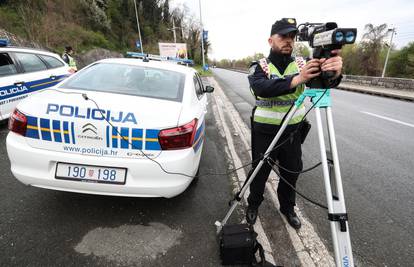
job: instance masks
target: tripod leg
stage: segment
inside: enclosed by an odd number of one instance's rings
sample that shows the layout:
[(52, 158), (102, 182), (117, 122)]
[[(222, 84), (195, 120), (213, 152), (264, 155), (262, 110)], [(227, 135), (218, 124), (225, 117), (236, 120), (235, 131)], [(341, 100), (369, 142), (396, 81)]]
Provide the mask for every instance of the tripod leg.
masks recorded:
[(315, 114), (317, 125), (323, 171), (328, 210), (328, 219), (329, 217), (335, 257), (336, 266), (354, 266), (348, 225), (341, 179), (335, 136), (333, 125), (332, 115), (330, 107), (326, 107), (327, 111), (327, 119), (329, 138), (333, 160), (334, 170), (335, 174), (334, 177), (337, 188), (338, 196), (336, 201), (333, 197), (329, 173), (325, 142), (323, 133), (322, 122), (320, 112), (320, 107), (315, 107)]
[[(291, 119), (294, 115), (297, 109), (296, 105), (293, 106), (293, 107), (288, 114), (287, 114), (285, 119), (278, 132), (269, 146), (264, 155), (264, 157), (258, 164), (251, 175), (246, 179), (248, 179), (243, 186), (238, 196), (239, 199), (243, 196), (257, 174), (259, 172), (267, 157), (276, 145), (278, 141), (282, 135), (288, 124)], [(238, 201), (233, 201), (233, 202), (229, 210), (222, 221), (220, 222), (216, 221), (215, 225), (217, 226), (217, 232), (218, 234), (221, 230), (221, 229), (227, 222), (236, 207), (238, 203)]]

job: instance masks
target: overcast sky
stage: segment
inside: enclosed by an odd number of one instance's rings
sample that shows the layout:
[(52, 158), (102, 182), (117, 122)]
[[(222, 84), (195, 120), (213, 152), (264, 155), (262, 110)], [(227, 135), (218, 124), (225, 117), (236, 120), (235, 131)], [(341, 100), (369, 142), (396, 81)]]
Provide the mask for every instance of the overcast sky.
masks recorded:
[[(399, 48), (414, 40), (414, 0), (349, 0), (335, 1), (317, 0), (311, 1), (287, 0), (283, 1), (271, 0), (201, 0), (203, 22), (205, 30), (209, 30), (209, 39), (212, 45), (212, 49), (209, 53), (210, 59), (237, 59), (252, 55), (256, 52), (268, 53), (269, 49), (267, 42), (272, 24), (278, 19), (285, 17), (291, 17), (296, 18), (298, 23), (307, 22), (337, 22), (339, 27), (357, 27), (359, 39), (363, 36), (365, 24), (371, 23), (377, 26), (383, 23), (396, 28), (397, 34), (392, 42)], [(193, 15), (199, 18), (199, 0), (170, 0), (172, 6), (184, 3), (188, 6)]]

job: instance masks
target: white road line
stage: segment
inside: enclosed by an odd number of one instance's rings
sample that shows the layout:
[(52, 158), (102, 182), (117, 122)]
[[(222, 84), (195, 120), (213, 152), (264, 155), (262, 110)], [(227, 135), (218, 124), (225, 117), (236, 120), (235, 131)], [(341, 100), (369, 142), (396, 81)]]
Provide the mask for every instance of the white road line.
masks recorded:
[[(321, 240), (315, 231), (312, 225), (306, 217), (305, 218), (299, 209), (297, 213), (302, 221), (302, 228), (297, 232), (288, 225), (286, 220), (284, 220), (286, 228), (291, 239), (294, 247), (302, 266), (335, 266), (334, 260)], [(215, 99), (219, 98), (223, 102), (223, 106), (232, 119), (232, 125), (242, 140), (246, 150), (250, 149), (249, 141), (250, 139), (250, 131), (246, 124), (244, 123), (239, 114), (232, 104), (228, 99), (220, 87), (214, 79), (210, 79), (216, 89), (213, 95)], [(276, 193), (277, 180), (277, 176), (272, 172), (267, 183), (266, 187), (271, 196), (271, 200), (278, 211), (279, 204)], [(242, 166), (239, 158), (236, 153), (235, 167)], [(238, 172), (239, 180), (243, 180), (246, 178), (244, 172)], [(267, 238), (264, 232), (263, 234), (266, 240)], [(230, 144), (234, 145), (232, 139)], [(237, 165), (236, 161), (240, 161)]]
[(372, 116), (376, 117), (393, 122), (401, 124), (406, 126), (413, 127), (414, 129), (414, 124), (407, 123), (402, 121), (398, 120), (383, 116), (368, 112), (364, 111), (359, 111), (362, 113)]

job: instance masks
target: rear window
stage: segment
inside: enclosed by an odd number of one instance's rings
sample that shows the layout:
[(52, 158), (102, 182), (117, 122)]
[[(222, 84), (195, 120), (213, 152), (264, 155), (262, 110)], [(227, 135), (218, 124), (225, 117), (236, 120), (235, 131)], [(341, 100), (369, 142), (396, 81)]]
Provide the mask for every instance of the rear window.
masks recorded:
[(59, 86), (62, 88), (75, 89), (91, 91), (97, 91), (124, 94), (146, 97), (163, 99), (181, 102), (182, 99), (185, 75), (181, 73), (167, 70), (113, 63), (98, 63), (83, 70)]
[(16, 68), (11, 59), (6, 53), (0, 53), (0, 77), (9, 75), (16, 74), (17, 72)]
[(56, 58), (52, 57), (53, 56), (40, 55), (41, 58), (49, 64), (51, 68), (56, 68), (65, 66), (63, 65), (65, 64)]

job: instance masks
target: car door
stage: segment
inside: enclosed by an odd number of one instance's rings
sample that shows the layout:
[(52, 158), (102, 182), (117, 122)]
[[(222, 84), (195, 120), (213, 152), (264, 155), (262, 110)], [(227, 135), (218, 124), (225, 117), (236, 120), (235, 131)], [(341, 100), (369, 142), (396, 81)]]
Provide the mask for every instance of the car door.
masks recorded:
[(0, 120), (7, 119), (12, 108), (12, 104), (10, 102), (11, 95), (12, 97), (14, 93), (21, 89), (15, 84), (19, 77), (19, 73), (18, 68), (10, 55), (7, 51), (2, 51), (0, 54)]
[(69, 71), (69, 67), (64, 61), (59, 58), (50, 55), (46, 55), (40, 54), (38, 56), (45, 62), (48, 68), (48, 73), (50, 80), (50, 86), (54, 85), (63, 80), (72, 74)]
[(197, 97), (199, 101), (199, 102), (202, 107), (204, 114), (207, 113), (207, 99), (206, 95), (204, 91), (204, 86), (202, 81), (199, 75), (197, 74), (195, 74), (195, 79), (197, 80), (198, 84), (198, 86), (196, 86), (196, 91)]
[(197, 105), (196, 105), (195, 109), (197, 116), (198, 122), (197, 129), (194, 140), (194, 150), (196, 153), (201, 151), (200, 147), (202, 146), (204, 138), (205, 128), (205, 116), (207, 112), (207, 98), (203, 90), (203, 85), (199, 76), (196, 72), (193, 78), (195, 92), (197, 96), (195, 102), (196, 100)]
[(48, 69), (45, 63), (34, 53), (16, 51), (10, 52), (10, 54), (17, 66), (21, 73), (12, 77), (12, 84), (15, 86), (12, 91), (8, 96), (8, 103), (4, 106), (5, 110), (2, 112), (8, 117), (20, 100), (27, 97), (34, 92), (45, 88), (49, 86), (50, 76)]

